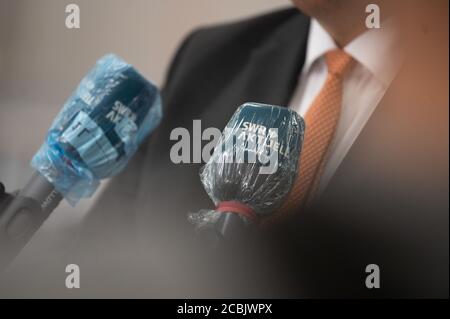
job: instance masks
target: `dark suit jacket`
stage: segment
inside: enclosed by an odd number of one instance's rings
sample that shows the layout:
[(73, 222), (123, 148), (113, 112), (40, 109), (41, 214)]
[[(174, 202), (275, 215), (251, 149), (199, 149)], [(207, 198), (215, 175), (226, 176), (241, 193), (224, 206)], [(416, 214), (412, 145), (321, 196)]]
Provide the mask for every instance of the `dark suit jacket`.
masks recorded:
[[(318, 204), (309, 211), (297, 213), (287, 224), (273, 230), (264, 242), (264, 252), (256, 257), (263, 263), (271, 262), (270, 270), (261, 272), (244, 284), (255, 289), (245, 289), (239, 285), (219, 296), (272, 297), (365, 296), (448, 296), (448, 165), (448, 150), (445, 139), (435, 148), (428, 147), (430, 131), (424, 132), (423, 123), (411, 104), (406, 108), (389, 105), (389, 91), (351, 149)], [(90, 244), (140, 240), (144, 237), (150, 242), (184, 241), (193, 230), (186, 220), (186, 213), (214, 206), (200, 183), (198, 174), (201, 164), (173, 164), (168, 156), (173, 142), (168, 138), (175, 127), (186, 127), (192, 132), (192, 120), (201, 118), (202, 128), (215, 127), (222, 129), (238, 106), (247, 101), (253, 101), (278, 105), (287, 105), (296, 86), (304, 61), (310, 19), (295, 9), (287, 9), (243, 21), (194, 31), (184, 42), (173, 59), (163, 91), (164, 119), (122, 174), (113, 180), (84, 222), (83, 236)], [(369, 290), (365, 285), (365, 266), (374, 263), (381, 268), (381, 288)], [(271, 283), (262, 288), (264, 278)], [(435, 151), (435, 156), (423, 154)]]

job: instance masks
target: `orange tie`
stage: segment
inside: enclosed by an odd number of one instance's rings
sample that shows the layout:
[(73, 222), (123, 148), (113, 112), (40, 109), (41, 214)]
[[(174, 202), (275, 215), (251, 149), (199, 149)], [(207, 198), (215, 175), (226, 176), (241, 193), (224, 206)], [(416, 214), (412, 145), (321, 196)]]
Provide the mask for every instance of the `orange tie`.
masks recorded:
[(332, 140), (335, 133), (341, 110), (342, 94), (342, 79), (345, 72), (350, 69), (353, 60), (351, 56), (346, 53), (342, 50), (336, 49), (325, 54), (326, 63), (328, 68), (328, 74), (324, 85), (318, 95), (314, 100), (305, 116), (305, 122), (306, 126), (303, 147), (299, 164), (299, 173), (287, 199), (277, 212), (264, 221), (264, 223), (270, 223), (282, 218), (295, 211), (311, 201), (318, 187), (325, 162), (327, 150)]

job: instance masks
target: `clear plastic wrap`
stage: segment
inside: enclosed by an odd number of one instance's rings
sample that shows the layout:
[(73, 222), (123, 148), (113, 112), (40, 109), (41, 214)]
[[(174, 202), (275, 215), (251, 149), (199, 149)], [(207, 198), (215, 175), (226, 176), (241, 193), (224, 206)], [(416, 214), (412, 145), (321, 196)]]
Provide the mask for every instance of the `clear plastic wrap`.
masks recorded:
[(100, 184), (100, 180), (114, 176), (122, 170), (144, 139), (160, 122), (162, 115), (161, 99), (158, 89), (144, 78), (131, 66), (115, 55), (109, 54), (100, 59), (93, 68), (82, 80), (72, 96), (68, 99), (50, 127), (45, 141), (31, 161), (31, 165), (42, 174), (69, 203), (73, 205), (81, 198), (90, 197)]
[[(200, 179), (206, 191), (216, 207), (224, 202), (249, 208), (256, 217), (260, 217), (270, 214), (280, 206), (289, 192), (295, 180), (304, 133), (304, 121), (296, 112), (284, 107), (252, 103), (247, 103), (239, 107), (227, 125), (210, 159), (202, 168), (200, 172)], [(190, 221), (200, 227), (207, 226), (215, 223), (221, 213), (217, 210), (205, 210), (189, 214)], [(242, 217), (248, 222), (248, 218)]]

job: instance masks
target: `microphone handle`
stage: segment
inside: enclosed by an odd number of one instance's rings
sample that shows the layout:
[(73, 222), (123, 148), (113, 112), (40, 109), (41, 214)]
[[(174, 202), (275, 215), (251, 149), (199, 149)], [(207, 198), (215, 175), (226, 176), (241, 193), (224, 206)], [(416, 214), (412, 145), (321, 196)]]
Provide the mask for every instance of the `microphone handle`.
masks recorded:
[(62, 199), (62, 195), (57, 192), (51, 183), (46, 180), (40, 173), (35, 172), (29, 182), (7, 206), (4, 212), (0, 212), (0, 271), (5, 269), (19, 253), (28, 242), (54, 209), (55, 209)]
[(233, 238), (233, 236), (240, 235), (245, 228), (244, 220), (242, 218), (239, 214), (231, 212), (223, 212), (217, 221), (216, 228), (219, 233), (224, 239)]
[(202, 241), (206, 242), (208, 247), (213, 250), (219, 249), (228, 243), (237, 241), (243, 237), (248, 230), (248, 226), (247, 226), (242, 218), (239, 214), (231, 212), (222, 212), (219, 218), (212, 228), (211, 227), (207, 227), (200, 232), (200, 237)]

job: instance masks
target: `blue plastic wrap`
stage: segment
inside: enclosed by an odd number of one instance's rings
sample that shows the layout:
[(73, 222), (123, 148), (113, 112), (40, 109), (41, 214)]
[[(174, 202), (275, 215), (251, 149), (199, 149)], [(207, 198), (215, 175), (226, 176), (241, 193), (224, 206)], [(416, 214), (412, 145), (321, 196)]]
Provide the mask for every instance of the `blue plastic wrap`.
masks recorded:
[[(297, 175), (298, 166), (305, 128), (304, 120), (294, 111), (285, 107), (256, 103), (246, 103), (237, 109), (225, 128), (221, 137), (214, 149), (212, 156), (200, 171), (200, 178), (204, 188), (215, 205), (226, 202), (238, 203), (247, 207), (256, 215), (257, 219), (268, 216), (281, 206), (292, 186)], [(215, 224), (222, 213), (218, 211), (216, 206), (216, 210), (205, 209), (188, 215), (189, 220), (200, 228)]]
[(159, 124), (162, 116), (161, 98), (158, 89), (144, 78), (131, 66), (115, 55), (110, 54), (105, 56), (98, 61), (94, 67), (80, 83), (77, 89), (67, 101), (49, 129), (46, 140), (32, 159), (31, 165), (50, 181), (58, 192), (62, 194), (70, 204), (74, 205), (79, 199), (91, 196), (99, 185), (101, 180), (115, 175), (123, 169), (147, 135)]

